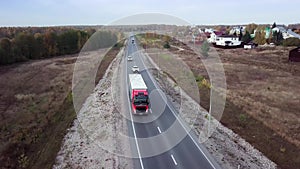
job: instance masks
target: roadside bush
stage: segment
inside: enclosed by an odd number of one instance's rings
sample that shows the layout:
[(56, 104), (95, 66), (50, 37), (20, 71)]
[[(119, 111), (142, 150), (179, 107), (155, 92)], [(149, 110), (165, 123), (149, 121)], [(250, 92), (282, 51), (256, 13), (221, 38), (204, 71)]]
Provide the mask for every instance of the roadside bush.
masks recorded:
[(202, 44), (201, 47), (201, 53), (203, 56), (208, 57), (208, 52), (210, 48), (210, 47), (206, 39)]
[(283, 40), (282, 44), (284, 45), (282, 46), (300, 46), (300, 39), (296, 38), (292, 37), (294, 38), (288, 38), (284, 40)]
[(200, 82), (205, 78), (203, 76), (199, 75), (195, 77), (196, 82)]
[(27, 168), (29, 164), (29, 160), (27, 156), (23, 153), (24, 154), (21, 154), (18, 158), (19, 167), (22, 168)]
[(170, 47), (170, 46), (168, 42), (166, 42), (163, 47), (167, 49), (171, 48)]

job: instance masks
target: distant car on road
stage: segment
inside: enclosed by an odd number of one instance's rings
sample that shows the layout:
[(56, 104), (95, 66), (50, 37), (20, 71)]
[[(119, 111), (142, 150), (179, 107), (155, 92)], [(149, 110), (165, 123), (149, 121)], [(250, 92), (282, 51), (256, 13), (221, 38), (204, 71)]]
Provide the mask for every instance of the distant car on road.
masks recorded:
[(135, 73), (139, 73), (139, 67), (135, 65), (135, 66), (132, 67), (132, 72)]
[(129, 55), (128, 57), (128, 61), (132, 61), (133, 60), (132, 56)]

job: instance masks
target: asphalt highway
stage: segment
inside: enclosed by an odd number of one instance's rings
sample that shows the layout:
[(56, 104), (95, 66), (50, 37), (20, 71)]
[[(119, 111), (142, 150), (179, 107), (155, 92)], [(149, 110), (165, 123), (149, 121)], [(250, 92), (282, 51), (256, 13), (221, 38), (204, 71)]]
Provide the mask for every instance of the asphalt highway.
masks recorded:
[[(134, 37), (130, 37), (127, 42), (125, 52), (126, 54), (123, 60), (122, 64), (125, 64), (123, 72), (126, 77), (126, 84), (128, 84), (128, 74), (133, 73), (131, 69), (134, 64), (138, 66), (141, 74), (148, 88), (150, 99), (150, 114), (142, 116), (136, 115), (129, 115), (133, 119), (127, 121), (128, 128), (130, 137), (135, 138), (135, 142), (131, 144), (132, 152), (138, 155), (138, 158), (134, 158), (133, 167), (139, 169), (188, 169), (217, 169), (221, 168), (211, 156), (205, 148), (199, 143), (197, 138), (193, 132), (189, 130), (188, 126), (177, 116), (178, 114), (173, 107), (172, 103), (167, 99), (155, 81), (151, 74), (147, 69), (144, 58), (143, 53), (138, 50), (137, 42), (133, 43), (131, 42)], [(127, 99), (129, 112), (133, 111), (131, 109), (129, 98)], [(132, 61), (127, 60), (128, 55), (133, 57)]]

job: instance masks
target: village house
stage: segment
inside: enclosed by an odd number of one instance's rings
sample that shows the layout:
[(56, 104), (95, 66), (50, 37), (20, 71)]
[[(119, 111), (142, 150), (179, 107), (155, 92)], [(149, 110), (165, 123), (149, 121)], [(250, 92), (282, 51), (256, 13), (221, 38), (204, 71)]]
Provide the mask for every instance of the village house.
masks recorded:
[(241, 42), (237, 36), (231, 35), (225, 35), (221, 32), (213, 31), (215, 32), (211, 33), (209, 39), (208, 37), (208, 42), (213, 44), (217, 46), (224, 47), (235, 47), (240, 46), (242, 42)]
[(234, 34), (239, 35), (240, 33), (244, 33), (245, 31), (245, 26), (236, 26), (232, 28), (229, 32), (229, 34), (233, 35)]
[(241, 42), (237, 36), (229, 35), (220, 35), (222, 36), (218, 36), (216, 40), (216, 44), (217, 46), (230, 47), (235, 47), (240, 46), (242, 42)]
[[(275, 28), (271, 29), (271, 27), (267, 27), (263, 30), (265, 33), (265, 37), (266, 39), (270, 37), (271, 33), (272, 30), (272, 33), (277, 32), (281, 32), (283, 37), (283, 39), (292, 38), (292, 37), (299, 38), (300, 40), (300, 35), (294, 32), (290, 29), (287, 29), (283, 26), (276, 26)], [(254, 34), (251, 34), (251, 37), (253, 38), (255, 37), (255, 33), (259, 30), (254, 30)]]

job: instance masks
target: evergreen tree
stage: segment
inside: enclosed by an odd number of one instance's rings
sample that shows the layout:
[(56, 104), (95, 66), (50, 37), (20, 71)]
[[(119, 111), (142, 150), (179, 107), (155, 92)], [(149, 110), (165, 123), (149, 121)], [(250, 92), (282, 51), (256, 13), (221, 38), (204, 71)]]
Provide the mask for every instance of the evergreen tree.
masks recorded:
[(7, 64), (13, 62), (14, 62), (14, 60), (11, 55), (11, 51), (12, 45), (9, 39), (5, 38), (3, 39), (1, 39), (0, 44), (0, 64)]
[(239, 40), (241, 40), (243, 36), (242, 26), (241, 28), (240, 26), (239, 35)]
[(244, 36), (242, 36), (241, 40), (245, 43), (249, 43), (251, 40), (251, 36), (249, 32), (247, 30)]
[(201, 47), (201, 54), (206, 57), (210, 56), (208, 54), (209, 49), (210, 49), (209, 44), (206, 39), (202, 44)]
[(276, 45), (280, 45), (284, 39), (283, 40), (283, 36), (281, 32), (279, 31), (280, 32), (275, 31), (273, 34), (273, 41)]
[(15, 43), (16, 47), (20, 50), (22, 56), (28, 59), (34, 59), (38, 58), (37, 47), (37, 43), (33, 35), (31, 34), (21, 32), (21, 33), (18, 34), (15, 39)]
[(277, 22), (274, 22), (271, 28), (273, 29), (274, 28), (277, 26), (276, 23)]

